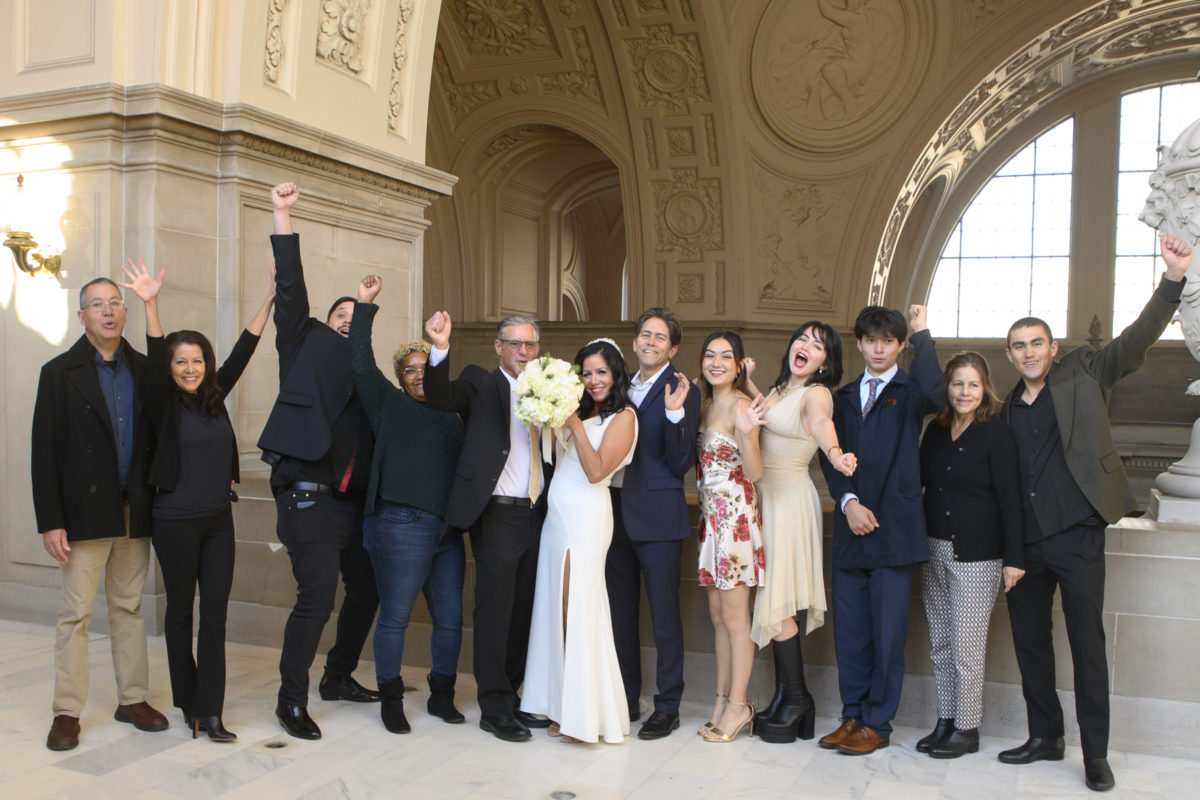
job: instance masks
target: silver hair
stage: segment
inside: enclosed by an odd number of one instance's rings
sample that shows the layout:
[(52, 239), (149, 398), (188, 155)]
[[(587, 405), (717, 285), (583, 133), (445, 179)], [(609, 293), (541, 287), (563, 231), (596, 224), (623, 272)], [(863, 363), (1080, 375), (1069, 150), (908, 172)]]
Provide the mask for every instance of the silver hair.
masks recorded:
[(521, 325), (531, 325), (534, 329), (540, 341), (540, 329), (537, 322), (533, 317), (522, 314), (517, 314), (508, 316), (500, 321), (497, 326), (497, 339), (503, 339), (503, 333), (506, 328)]
[(120, 287), (113, 279), (106, 277), (98, 277), (90, 280), (83, 285), (79, 291), (79, 307), (83, 310), (86, 295), (89, 288), (96, 285), (105, 284), (109, 285), (117, 291), (118, 295), (124, 297)]

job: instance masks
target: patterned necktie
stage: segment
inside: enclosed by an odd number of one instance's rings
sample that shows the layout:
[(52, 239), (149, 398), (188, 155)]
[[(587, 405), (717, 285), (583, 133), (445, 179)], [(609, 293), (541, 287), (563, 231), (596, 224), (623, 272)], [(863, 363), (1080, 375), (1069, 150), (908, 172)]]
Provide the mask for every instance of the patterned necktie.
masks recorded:
[(536, 502), (540, 493), (541, 476), (542, 472), (541, 454), (539, 448), (539, 430), (534, 426), (528, 424), (527, 428), (530, 439), (530, 465), (529, 496), (531, 504)]
[(877, 394), (878, 386), (884, 381), (880, 378), (871, 378), (867, 380), (868, 388), (868, 396), (863, 406), (862, 413), (862, 417), (865, 418), (875, 403), (877, 398)]

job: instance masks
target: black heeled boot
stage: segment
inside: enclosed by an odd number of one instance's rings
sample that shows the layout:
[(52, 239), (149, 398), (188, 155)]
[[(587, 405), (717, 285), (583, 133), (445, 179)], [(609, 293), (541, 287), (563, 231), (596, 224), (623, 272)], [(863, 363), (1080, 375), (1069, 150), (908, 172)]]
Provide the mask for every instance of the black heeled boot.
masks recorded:
[(214, 742), (227, 743), (237, 742), (238, 738), (236, 734), (224, 728), (221, 716), (210, 716), (202, 718), (198, 717), (193, 719), (193, 739), (199, 730), (206, 730), (209, 738)]
[(430, 714), (441, 718), (448, 723), (456, 724), (465, 722), (465, 717), (454, 705), (454, 689), (457, 675), (444, 676), (431, 673), (427, 677), (430, 691), (430, 695), (427, 705), (427, 709)]
[(775, 689), (771, 700), (756, 714), (753, 727), (755, 734), (761, 731), (763, 725), (773, 716), (777, 714), (784, 700), (784, 684), (780, 665), (778, 659), (774, 658)]
[(404, 686), (402, 680), (398, 677), (380, 684), (379, 689), (381, 700), (381, 718), (385, 727), (389, 732), (397, 734), (407, 734), (412, 730), (403, 711), (403, 700)]
[(773, 641), (772, 645), (777, 669), (782, 673), (784, 699), (777, 712), (760, 725), (759, 736), (763, 741), (771, 743), (793, 743), (797, 737), (806, 740), (813, 739), (815, 720), (815, 703), (805, 684), (801, 646), (801, 635), (797, 635), (783, 641)]
[(918, 752), (925, 753), (929, 753), (933, 747), (939, 744), (949, 737), (954, 731), (954, 718), (938, 718), (935, 727), (931, 733), (921, 739), (916, 743), (915, 748)]
[(965, 754), (979, 752), (979, 737), (978, 728), (963, 730), (956, 729), (947, 737), (933, 746), (929, 752), (930, 757), (944, 759), (957, 758)]

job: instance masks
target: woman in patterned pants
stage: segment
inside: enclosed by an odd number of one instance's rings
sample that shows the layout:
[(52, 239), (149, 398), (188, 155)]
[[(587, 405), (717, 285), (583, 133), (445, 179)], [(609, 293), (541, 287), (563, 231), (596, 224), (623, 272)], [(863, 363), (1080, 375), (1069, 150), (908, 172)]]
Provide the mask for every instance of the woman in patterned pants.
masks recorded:
[(923, 570), (923, 599), (930, 630), (931, 652), (937, 689), (938, 720), (935, 729), (917, 743), (917, 750), (938, 758), (955, 758), (978, 750), (987, 632), (992, 610), (1001, 581), (1008, 592), (1024, 574), (1017, 446), (1012, 433), (997, 413), (1001, 406), (989, 376), (988, 364), (980, 354), (966, 351), (949, 359), (942, 378), (946, 404), (925, 432), (920, 453), (925, 512), (930, 553)]

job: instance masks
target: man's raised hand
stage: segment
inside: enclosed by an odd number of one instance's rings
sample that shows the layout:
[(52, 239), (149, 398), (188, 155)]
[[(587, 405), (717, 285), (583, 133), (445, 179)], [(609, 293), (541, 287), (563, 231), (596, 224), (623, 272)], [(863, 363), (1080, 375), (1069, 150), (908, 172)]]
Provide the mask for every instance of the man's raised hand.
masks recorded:
[(297, 185), (293, 182), (286, 182), (274, 186), (271, 190), (271, 198), (274, 208), (278, 210), (286, 210), (291, 208), (299, 198), (299, 191)]
[(909, 324), (913, 334), (928, 329), (927, 316), (927, 306), (918, 304), (911, 304), (909, 310)]
[(690, 382), (683, 373), (678, 371), (675, 373), (677, 380), (676, 386), (673, 390), (668, 382), (664, 389), (664, 405), (667, 410), (674, 411), (682, 409), (690, 387)]
[(1166, 277), (1171, 280), (1182, 280), (1191, 263), (1193, 247), (1185, 240), (1174, 236), (1163, 236), (1160, 243), (1160, 253), (1167, 267)]
[(363, 303), (373, 303), (380, 292), (382, 287), (382, 278), (377, 275), (371, 274), (364, 277), (360, 282), (358, 289), (358, 302)]
[(440, 350), (448, 349), (451, 330), (451, 317), (446, 311), (436, 311), (426, 322), (424, 328), (433, 346)]
[(119, 285), (134, 292), (144, 303), (148, 303), (156, 298), (162, 286), (165, 269), (161, 270), (156, 278), (146, 266), (140, 257), (135, 265), (132, 259), (127, 259), (128, 266), (122, 264), (122, 270), (131, 282), (118, 282)]

